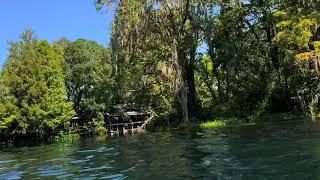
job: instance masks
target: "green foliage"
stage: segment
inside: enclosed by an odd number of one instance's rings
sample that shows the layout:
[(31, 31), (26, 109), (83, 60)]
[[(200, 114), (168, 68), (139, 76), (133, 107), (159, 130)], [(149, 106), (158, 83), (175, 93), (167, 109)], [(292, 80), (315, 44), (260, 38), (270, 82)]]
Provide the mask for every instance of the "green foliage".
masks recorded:
[(220, 103), (222, 104), (218, 104), (213, 107), (212, 112), (213, 114), (217, 116), (221, 116), (225, 117), (239, 115), (239, 108), (238, 110), (234, 107), (231, 106), (235, 106), (231, 103)]
[(95, 128), (95, 134), (100, 135), (106, 135), (107, 134), (107, 130), (104, 125), (103, 123), (99, 123)]
[(247, 120), (236, 118), (237, 117), (232, 117), (230, 118), (216, 118), (212, 121), (204, 122), (199, 125), (201, 129), (207, 130), (220, 128), (233, 127), (238, 127), (248, 122), (245, 121)]
[[(1, 81), (0, 86), (0, 125), (0, 129), (5, 129), (9, 127), (13, 122), (17, 116), (19, 116), (18, 108), (15, 106), (16, 100), (10, 93), (8, 88), (4, 86), (4, 85)], [(0, 81), (2, 80), (1, 78)]]
[(178, 126), (182, 122), (187, 123), (191, 115), (197, 115), (201, 106), (217, 117), (229, 117), (225, 119), (215, 119), (213, 123), (202, 124), (203, 127), (233, 126), (244, 121), (233, 117), (242, 117), (254, 120), (265, 112), (277, 112), (298, 111), (318, 117), (320, 107), (319, 98), (320, 38), (320, 22), (319, 5), (318, 1), (276, 1), (272, 0), (258, 1), (203, 1), (178, 0), (173, 2), (164, 0), (156, 1), (128, 0), (96, 0), (97, 9), (103, 9), (104, 5), (114, 8), (116, 13), (112, 29), (111, 48), (106, 48), (94, 42), (82, 39), (71, 42), (63, 38), (54, 44), (38, 40), (32, 36), (32, 31), (27, 31), (22, 34), (22, 42), (11, 43), (10, 56), (0, 76), (0, 131), (4, 133), (21, 134), (36, 134), (41, 135), (60, 132), (74, 114), (72, 107), (78, 116), (87, 118), (89, 122), (85, 122), (96, 134), (106, 134), (103, 114), (107, 111), (146, 110), (153, 109), (162, 116), (151, 124), (155, 126)]
[(213, 121), (209, 122), (201, 123), (200, 126), (202, 129), (210, 129), (217, 128), (226, 127), (226, 124), (224, 122), (220, 121)]
[(98, 113), (97, 118), (93, 118), (92, 122), (94, 129), (95, 134), (100, 135), (106, 135), (107, 133), (107, 129), (105, 128), (104, 115), (102, 113)]
[(0, 115), (1, 129), (14, 134), (33, 134), (39, 136), (54, 133), (65, 123), (69, 121), (73, 117), (74, 113), (72, 109), (72, 104), (66, 101), (67, 97), (64, 79), (63, 68), (64, 63), (61, 49), (57, 46), (50, 44), (46, 41), (40, 41), (33, 37), (31, 31), (27, 31), (22, 35), (23, 41), (17, 42), (11, 44), (9, 57), (4, 67), (1, 80)]
[(216, 80), (213, 74), (212, 75), (213, 67), (213, 63), (210, 57), (205, 55), (204, 56), (200, 56), (196, 62), (195, 79), (199, 99), (204, 107), (209, 107), (214, 103), (215, 97), (214, 87), (216, 86)]
[(290, 20), (284, 20), (279, 22), (276, 26), (279, 30), (275, 36), (274, 41), (282, 46), (289, 48), (292, 46), (299, 48), (298, 50), (310, 49), (309, 48), (310, 37), (311, 38), (312, 38), (314, 33), (317, 29), (318, 20), (316, 19), (311, 18), (302, 16), (303, 17), (292, 18), (292, 16), (289, 16)]
[(79, 39), (74, 42), (68, 42), (64, 40), (59, 41), (56, 43), (63, 47), (64, 53), (64, 58), (66, 63), (65, 68), (66, 83), (68, 91), (68, 99), (73, 102), (75, 110), (79, 116), (91, 117), (92, 118), (96, 116), (98, 112), (103, 112), (111, 106), (113, 95), (111, 91), (113, 86), (113, 80), (111, 76), (112, 72), (112, 68), (110, 56), (111, 56), (109, 49), (99, 45), (95, 42), (82, 39)]
[(319, 82), (319, 75), (318, 71), (319, 65), (318, 59), (319, 55), (319, 28), (318, 28), (320, 21), (318, 9), (315, 7), (319, 5), (311, 3), (312, 6), (304, 4), (299, 6), (298, 8), (294, 5), (288, 4), (279, 8), (282, 13), (275, 12), (275, 15), (277, 22), (276, 26), (277, 32), (273, 40), (282, 48), (285, 53), (287, 58), (293, 60), (297, 60), (297, 64), (301, 67), (296, 69), (296, 74), (291, 78), (294, 79), (294, 84), (291, 85), (292, 89), (296, 94), (294, 97), (300, 105), (303, 112), (310, 114), (312, 117), (316, 117), (319, 111), (319, 104), (318, 99), (319, 91), (317, 85)]
[(66, 133), (62, 131), (60, 132), (59, 133), (59, 134), (54, 137), (54, 142), (61, 143), (68, 143), (77, 142), (80, 138), (79, 134), (68, 132), (70, 133)]

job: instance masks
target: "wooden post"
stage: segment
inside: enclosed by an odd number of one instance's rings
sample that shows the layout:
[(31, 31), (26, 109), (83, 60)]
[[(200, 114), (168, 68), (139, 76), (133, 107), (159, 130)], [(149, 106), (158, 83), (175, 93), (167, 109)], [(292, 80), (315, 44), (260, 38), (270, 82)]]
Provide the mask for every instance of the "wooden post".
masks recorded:
[(112, 118), (108, 117), (109, 125), (109, 131), (111, 134), (112, 130), (111, 119)]
[(119, 136), (119, 128), (117, 124), (117, 133)]
[(133, 126), (133, 123), (131, 121), (131, 128), (133, 133), (133, 128), (134, 130)]
[(125, 124), (123, 127), (123, 135), (127, 134), (126, 133)]

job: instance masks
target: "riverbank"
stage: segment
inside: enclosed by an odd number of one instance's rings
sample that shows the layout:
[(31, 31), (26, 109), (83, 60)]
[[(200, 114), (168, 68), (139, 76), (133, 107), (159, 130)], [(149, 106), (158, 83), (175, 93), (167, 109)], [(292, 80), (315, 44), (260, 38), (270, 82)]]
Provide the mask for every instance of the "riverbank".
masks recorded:
[[(201, 131), (209, 133), (213, 132), (216, 133), (223, 133), (227, 131), (250, 131), (250, 129), (259, 129), (265, 127), (269, 127), (278, 126), (276, 127), (286, 126), (289, 124), (305, 123), (306, 127), (307, 125), (310, 130), (313, 125), (318, 123), (313, 123), (309, 118), (300, 114), (285, 113), (281, 113), (277, 114), (264, 114), (257, 118), (253, 120), (243, 118), (233, 117), (215, 117), (211, 115), (199, 117), (192, 119), (193, 123), (191, 123), (190, 127), (181, 126), (177, 125), (178, 121), (170, 120), (177, 118), (172, 115), (166, 118), (162, 117), (150, 122), (149, 127), (147, 127), (147, 131), (152, 132), (164, 132), (164, 131), (189, 129), (189, 131), (194, 131), (194, 129), (197, 131)], [(86, 133), (82, 135), (73, 131), (62, 131), (56, 135), (52, 136), (36, 137), (38, 136), (21, 136), (10, 138), (0, 141), (3, 144), (12, 144), (12, 146), (19, 146), (24, 144), (29, 145), (45, 144), (58, 143), (71, 143), (79, 141), (83, 137), (96, 137), (105, 140), (109, 137), (108, 133), (103, 133), (99, 135), (92, 132)], [(171, 121), (175, 124), (170, 124)]]
[(305, 122), (310, 124), (311, 126), (311, 123), (315, 123), (315, 121), (312, 121), (309, 117), (302, 114), (284, 113), (274, 113), (276, 114), (265, 113), (258, 117), (253, 119), (248, 118), (228, 117), (210, 117), (203, 121), (198, 122), (197, 125), (201, 129), (205, 130), (230, 129), (235, 129), (243, 127), (253, 126), (258, 127), (268, 126), (278, 124), (279, 126), (288, 124), (293, 123), (298, 123)]

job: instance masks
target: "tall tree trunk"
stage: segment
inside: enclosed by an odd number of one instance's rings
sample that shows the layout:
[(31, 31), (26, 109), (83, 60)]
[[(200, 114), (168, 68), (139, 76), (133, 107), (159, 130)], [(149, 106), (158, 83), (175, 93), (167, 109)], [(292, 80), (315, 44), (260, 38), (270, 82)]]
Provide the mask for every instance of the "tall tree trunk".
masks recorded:
[(183, 120), (186, 125), (189, 121), (189, 115), (194, 113), (195, 112), (200, 109), (200, 104), (197, 96), (195, 84), (194, 73), (195, 66), (194, 68), (195, 51), (194, 49), (190, 49), (188, 50), (179, 46), (176, 50), (176, 57), (175, 57), (177, 61), (176, 66), (177, 71), (176, 86), (176, 99), (178, 116)]
[(185, 124), (189, 123), (189, 115), (193, 114), (201, 108), (200, 103), (197, 96), (194, 73), (195, 68), (194, 64), (196, 51), (196, 46), (192, 40), (192, 38), (185, 38), (181, 43), (177, 43), (175, 55), (177, 73), (176, 84), (176, 99), (178, 116), (183, 120)]
[(174, 54), (175, 57), (174, 58), (176, 62), (175, 64), (176, 68), (177, 74), (175, 81), (176, 91), (175, 90), (176, 102), (176, 108), (179, 119), (181, 119), (184, 123), (186, 126), (189, 122), (188, 103), (188, 98), (187, 91), (185, 74), (186, 71), (184, 63), (185, 63), (184, 59), (182, 58), (181, 53), (179, 46), (177, 46), (175, 51)]
[(200, 103), (198, 99), (195, 84), (195, 79), (194, 74), (195, 68), (194, 64), (195, 58), (196, 48), (195, 46), (190, 49), (189, 50), (185, 56), (180, 58), (185, 58), (186, 63), (185, 64), (186, 68), (185, 75), (187, 89), (188, 105), (188, 110), (189, 114), (193, 114), (199, 110), (201, 108)]

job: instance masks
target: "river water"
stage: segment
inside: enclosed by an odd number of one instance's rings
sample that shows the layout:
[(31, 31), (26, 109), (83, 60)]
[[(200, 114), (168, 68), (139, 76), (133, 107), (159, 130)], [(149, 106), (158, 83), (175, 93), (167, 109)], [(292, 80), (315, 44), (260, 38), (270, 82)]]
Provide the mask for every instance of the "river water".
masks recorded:
[(159, 179), (275, 179), (320, 179), (320, 137), (319, 128), (307, 129), (298, 126), (251, 128), (235, 132), (221, 133), (211, 133), (180, 131), (172, 131), (103, 139), (87, 138), (76, 143), (54, 144), (30, 147), (8, 148), (2, 148), (0, 155), (0, 179), (150, 179), (154, 180)]

